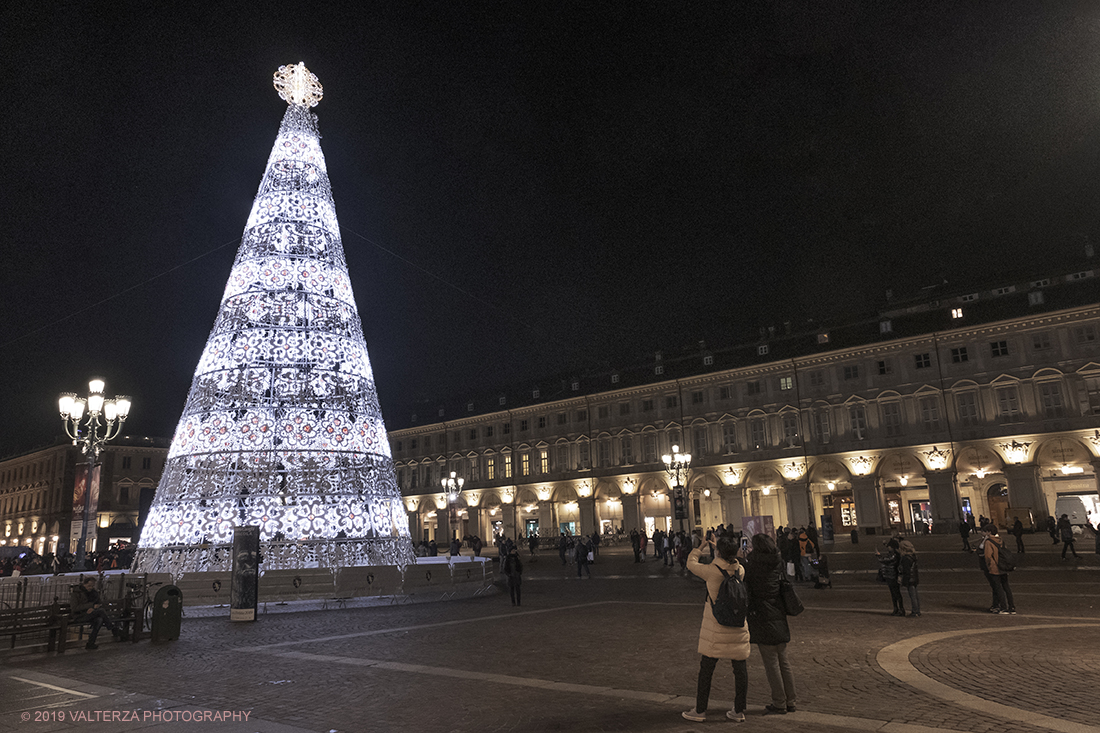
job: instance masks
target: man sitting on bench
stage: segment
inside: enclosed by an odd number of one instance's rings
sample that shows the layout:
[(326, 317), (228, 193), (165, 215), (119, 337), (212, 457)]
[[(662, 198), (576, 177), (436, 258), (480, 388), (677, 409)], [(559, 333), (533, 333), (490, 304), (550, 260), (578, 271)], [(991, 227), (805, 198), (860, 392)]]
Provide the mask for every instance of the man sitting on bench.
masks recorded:
[(72, 594), (71, 605), (74, 616), (70, 623), (78, 624), (90, 623), (91, 628), (85, 649), (94, 650), (99, 647), (95, 642), (101, 627), (106, 625), (115, 637), (125, 641), (127, 637), (123, 630), (109, 618), (100, 600), (99, 593), (95, 589), (96, 579), (90, 577), (84, 579)]

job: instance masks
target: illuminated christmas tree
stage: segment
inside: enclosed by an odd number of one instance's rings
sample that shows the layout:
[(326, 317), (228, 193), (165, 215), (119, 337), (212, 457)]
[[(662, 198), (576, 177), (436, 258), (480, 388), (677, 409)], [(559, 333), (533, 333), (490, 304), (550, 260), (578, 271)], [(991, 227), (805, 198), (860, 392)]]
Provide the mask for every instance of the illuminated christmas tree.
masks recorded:
[(134, 570), (173, 573), (229, 569), (234, 526), (260, 525), (264, 569), (406, 564), (414, 557), (360, 321), (351, 287), (313, 108), (323, 96), (317, 78), (301, 64), (281, 68), (275, 75), (275, 87), (289, 105), (267, 164), (213, 328), (201, 357), (136, 554)]

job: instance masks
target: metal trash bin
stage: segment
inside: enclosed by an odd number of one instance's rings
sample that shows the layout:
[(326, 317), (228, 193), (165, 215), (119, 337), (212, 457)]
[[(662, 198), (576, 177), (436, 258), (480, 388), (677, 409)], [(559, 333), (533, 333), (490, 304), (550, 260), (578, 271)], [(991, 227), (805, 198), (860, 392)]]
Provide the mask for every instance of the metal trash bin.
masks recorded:
[(173, 585), (161, 587), (156, 593), (153, 604), (151, 624), (151, 638), (153, 642), (164, 640), (175, 640), (179, 638), (182, 618), (182, 594), (179, 588)]

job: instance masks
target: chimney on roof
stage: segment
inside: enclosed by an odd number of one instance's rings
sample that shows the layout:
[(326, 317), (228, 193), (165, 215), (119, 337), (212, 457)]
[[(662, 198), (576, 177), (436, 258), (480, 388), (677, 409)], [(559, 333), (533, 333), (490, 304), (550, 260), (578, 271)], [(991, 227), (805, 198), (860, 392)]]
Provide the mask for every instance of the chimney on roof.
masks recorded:
[(656, 351), (655, 354), (655, 361), (659, 362), (662, 361), (663, 357), (663, 353), (660, 351)]
[(1084, 248), (1085, 256), (1088, 259), (1092, 259), (1095, 255), (1094, 247), (1091, 243), (1087, 243)]

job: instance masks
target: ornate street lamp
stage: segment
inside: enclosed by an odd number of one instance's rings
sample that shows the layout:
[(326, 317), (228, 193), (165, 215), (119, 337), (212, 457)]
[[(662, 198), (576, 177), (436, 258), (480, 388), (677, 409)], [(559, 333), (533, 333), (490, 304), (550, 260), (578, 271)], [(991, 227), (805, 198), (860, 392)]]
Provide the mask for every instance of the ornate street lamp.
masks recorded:
[(457, 474), (452, 471), (449, 476), (441, 479), (441, 484), (447, 496), (448, 506), (448, 516), (452, 534), (456, 536), (456, 528), (458, 520), (458, 509), (457, 505), (459, 494), (465, 481), (463, 478), (456, 478)]
[[(87, 458), (87, 470), (85, 481), (81, 525), (81, 534), (76, 555), (78, 567), (83, 567), (88, 528), (92, 482), (95, 464), (106, 443), (117, 436), (130, 411), (131, 401), (128, 396), (119, 395), (112, 399), (105, 399), (103, 394), (105, 383), (102, 379), (95, 378), (89, 381), (89, 397), (80, 399), (75, 393), (65, 392), (59, 396), (59, 410), (68, 436)], [(87, 408), (87, 415), (82, 427), (81, 421), (84, 416)]]
[(674, 517), (679, 520), (680, 532), (684, 531), (683, 521), (686, 517), (685, 494), (684, 483), (690, 469), (692, 455), (679, 452), (679, 446), (672, 445), (672, 455), (666, 454), (661, 457), (670, 480), (673, 484)]

